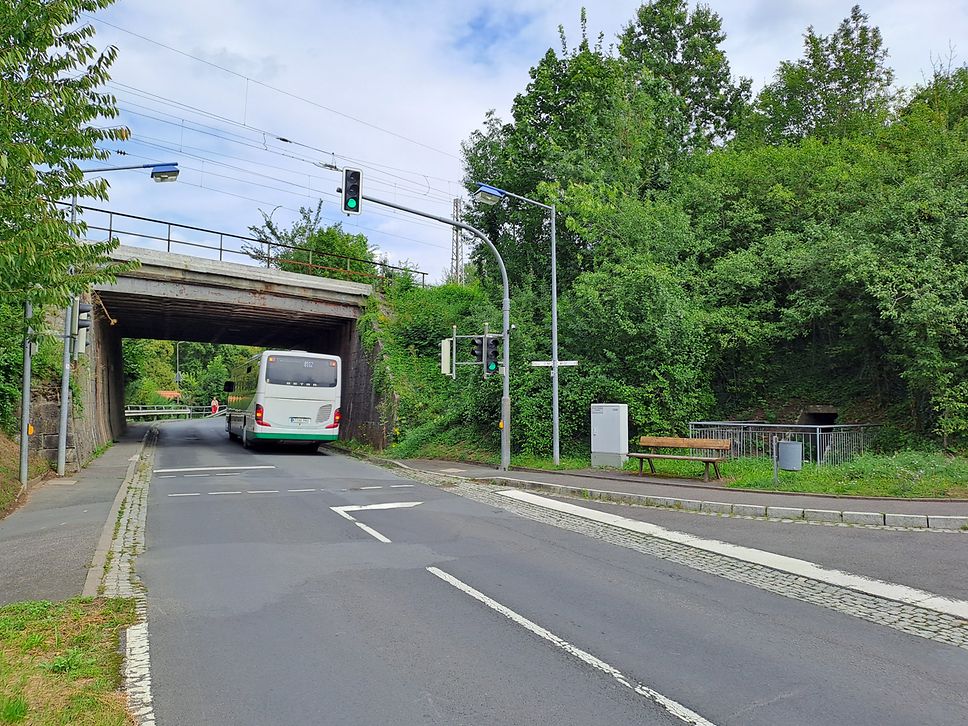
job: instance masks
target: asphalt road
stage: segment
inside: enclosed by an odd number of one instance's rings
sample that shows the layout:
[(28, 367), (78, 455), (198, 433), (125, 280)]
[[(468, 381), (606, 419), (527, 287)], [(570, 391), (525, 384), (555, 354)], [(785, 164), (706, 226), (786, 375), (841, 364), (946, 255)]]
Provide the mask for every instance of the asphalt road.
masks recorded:
[[(644, 694), (646, 686), (720, 726), (728, 724), (962, 724), (968, 721), (968, 652), (612, 545), (603, 540), (540, 524), (343, 456), (270, 450), (251, 452), (227, 441), (220, 422), (175, 422), (162, 426), (149, 500), (146, 550), (137, 563), (148, 592), (152, 671), (156, 715), (161, 726), (204, 724), (684, 724)], [(390, 508), (334, 511), (333, 507), (409, 504)]]

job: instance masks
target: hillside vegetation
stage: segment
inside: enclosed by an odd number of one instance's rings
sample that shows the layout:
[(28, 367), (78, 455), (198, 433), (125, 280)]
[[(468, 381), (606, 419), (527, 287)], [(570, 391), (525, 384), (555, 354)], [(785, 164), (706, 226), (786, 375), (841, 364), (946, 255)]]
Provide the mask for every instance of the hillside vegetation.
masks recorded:
[[(727, 416), (780, 419), (813, 402), (837, 405), (843, 421), (881, 422), (880, 448), (965, 447), (968, 418), (968, 68), (938, 67), (923, 86), (895, 89), (879, 33), (858, 7), (829, 36), (806, 30), (803, 58), (782, 63), (772, 82), (753, 98), (747, 81), (730, 77), (718, 15), (671, 0), (645, 4), (621, 36), (617, 53), (583, 37), (574, 49), (550, 50), (531, 71), (531, 81), (515, 100), (510, 122), (490, 115), (463, 145), (469, 191), (480, 180), (557, 207), (560, 358), (579, 360), (578, 368), (561, 370), (562, 450), (587, 452), (590, 402), (616, 401), (629, 404), (631, 434), (683, 433), (688, 420)], [(497, 451), (500, 378), (462, 367), (456, 382), (439, 374), (439, 342), (456, 324), (461, 335), (499, 329), (500, 280), (488, 249), (476, 247), (467, 284), (422, 289), (400, 280), (370, 310), (371, 340), (400, 454), (474, 454)], [(543, 209), (506, 199), (500, 206), (472, 205), (466, 219), (496, 242), (511, 276), (513, 443), (517, 454), (548, 456), (552, 442), (549, 370), (530, 368), (530, 361), (550, 359), (549, 218)], [(469, 343), (457, 355), (470, 361)]]

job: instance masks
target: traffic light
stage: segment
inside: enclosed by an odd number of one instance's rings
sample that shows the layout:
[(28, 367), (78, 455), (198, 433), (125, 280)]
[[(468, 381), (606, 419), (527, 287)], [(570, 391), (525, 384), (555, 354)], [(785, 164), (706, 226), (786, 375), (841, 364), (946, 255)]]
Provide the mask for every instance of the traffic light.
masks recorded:
[(482, 337), (475, 337), (472, 341), (473, 346), (471, 352), (476, 362), (484, 363), (485, 342), (486, 338)]
[(489, 375), (497, 372), (499, 365), (499, 348), (500, 342), (497, 337), (488, 337), (486, 347), (485, 375)]
[(93, 307), (90, 303), (81, 302), (80, 300), (75, 300), (72, 309), (72, 335), (76, 336), (80, 330), (86, 329), (91, 326), (91, 321), (90, 317)]
[(343, 182), (341, 190), (342, 194), (342, 211), (347, 214), (360, 214), (362, 195), (362, 170), (346, 168), (343, 171)]

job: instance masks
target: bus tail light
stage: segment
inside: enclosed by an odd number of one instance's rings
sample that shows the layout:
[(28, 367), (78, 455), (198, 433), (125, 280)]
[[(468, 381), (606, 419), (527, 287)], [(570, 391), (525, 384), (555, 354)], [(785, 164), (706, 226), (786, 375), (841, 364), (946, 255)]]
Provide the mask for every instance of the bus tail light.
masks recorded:
[(257, 425), (268, 427), (272, 425), (264, 421), (264, 407), (260, 404), (256, 404), (255, 415), (255, 421)]
[(341, 412), (339, 408), (337, 408), (334, 415), (333, 423), (329, 424), (324, 428), (331, 429), (338, 428), (340, 423), (341, 417)]

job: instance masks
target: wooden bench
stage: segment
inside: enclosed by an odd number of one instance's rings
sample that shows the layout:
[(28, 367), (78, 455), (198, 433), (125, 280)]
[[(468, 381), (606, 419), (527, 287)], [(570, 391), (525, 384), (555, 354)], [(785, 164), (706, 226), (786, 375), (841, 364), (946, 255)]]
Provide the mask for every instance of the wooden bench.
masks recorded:
[[(721, 478), (719, 467), (719, 463), (726, 459), (725, 453), (731, 449), (731, 439), (698, 439), (670, 437), (654, 437), (642, 436), (639, 441), (640, 447), (653, 449), (651, 453), (629, 453), (628, 456), (639, 459), (639, 475), (643, 476), (643, 462), (648, 461), (651, 473), (656, 474), (653, 462), (654, 459), (688, 460), (702, 462), (705, 466), (703, 481), (709, 481), (709, 468), (712, 464), (717, 479)], [(724, 452), (719, 455), (693, 455), (661, 454), (654, 453), (658, 448), (667, 449), (677, 449), (702, 450)]]

